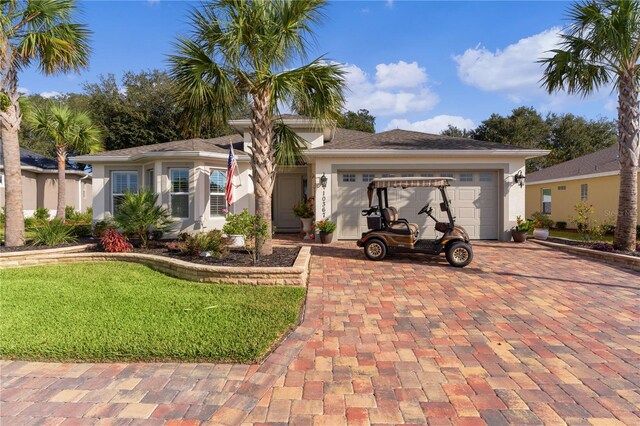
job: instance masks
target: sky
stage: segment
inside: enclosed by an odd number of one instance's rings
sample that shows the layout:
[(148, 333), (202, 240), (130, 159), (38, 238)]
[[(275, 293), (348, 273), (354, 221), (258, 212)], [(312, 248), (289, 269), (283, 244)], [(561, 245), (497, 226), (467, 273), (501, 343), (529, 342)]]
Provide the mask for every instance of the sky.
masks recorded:
[[(382, 1), (332, 1), (325, 8), (323, 21), (315, 29), (316, 39), (310, 57), (324, 56), (328, 60), (343, 64), (346, 71), (346, 105), (349, 110), (368, 109), (376, 118), (376, 131), (400, 128), (437, 134), (451, 124), (461, 128), (474, 128), (493, 113), (505, 115), (518, 106), (532, 106), (542, 112), (569, 113), (594, 118), (616, 116), (616, 97), (609, 87), (585, 99), (563, 93), (548, 95), (539, 85), (543, 67), (536, 61), (557, 45), (560, 33), (567, 24), (566, 13), (570, 3), (558, 1), (415, 1), (386, 0)], [(97, 82), (100, 75), (112, 73), (119, 77), (125, 72), (167, 68), (166, 57), (173, 52), (173, 43), (177, 37), (188, 33), (188, 12), (200, 2), (159, 0), (141, 0), (101, 1), (85, 0), (79, 2), (79, 19), (93, 30), (90, 67), (79, 74), (45, 77), (33, 69), (24, 70), (19, 77), (19, 86), (27, 93), (51, 96), (59, 93), (82, 92), (82, 84)]]

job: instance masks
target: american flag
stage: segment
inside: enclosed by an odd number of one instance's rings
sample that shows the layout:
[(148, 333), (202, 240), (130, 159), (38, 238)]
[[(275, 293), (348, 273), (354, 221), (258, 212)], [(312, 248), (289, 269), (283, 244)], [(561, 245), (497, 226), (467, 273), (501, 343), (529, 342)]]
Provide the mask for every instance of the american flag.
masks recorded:
[(227, 205), (231, 205), (233, 201), (233, 177), (235, 174), (237, 167), (237, 163), (232, 145), (230, 143), (230, 148), (228, 160), (227, 175), (227, 180), (226, 184), (225, 193)]

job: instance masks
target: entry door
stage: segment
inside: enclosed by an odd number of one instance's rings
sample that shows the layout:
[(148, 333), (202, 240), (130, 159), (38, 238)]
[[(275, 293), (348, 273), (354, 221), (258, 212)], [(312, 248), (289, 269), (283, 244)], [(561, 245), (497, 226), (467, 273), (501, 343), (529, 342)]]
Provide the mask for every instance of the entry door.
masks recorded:
[(274, 190), (274, 209), (273, 222), (276, 227), (276, 231), (289, 232), (301, 230), (301, 222), (294, 214), (292, 209), (295, 204), (299, 203), (303, 196), (302, 187), (302, 175), (296, 174), (289, 174), (281, 173), (276, 175), (276, 184)]

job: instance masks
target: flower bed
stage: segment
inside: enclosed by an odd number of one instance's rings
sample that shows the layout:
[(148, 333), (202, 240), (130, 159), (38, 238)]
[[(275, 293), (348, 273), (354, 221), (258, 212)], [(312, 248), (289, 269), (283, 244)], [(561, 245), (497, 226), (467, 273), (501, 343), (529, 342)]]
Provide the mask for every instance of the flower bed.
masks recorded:
[(617, 252), (600, 251), (592, 248), (593, 243), (582, 242), (578, 241), (559, 238), (550, 238), (545, 241), (533, 239), (527, 240), (546, 246), (558, 249), (566, 252), (606, 262), (607, 263), (623, 267), (637, 271), (640, 271), (640, 257), (636, 251), (633, 255)]

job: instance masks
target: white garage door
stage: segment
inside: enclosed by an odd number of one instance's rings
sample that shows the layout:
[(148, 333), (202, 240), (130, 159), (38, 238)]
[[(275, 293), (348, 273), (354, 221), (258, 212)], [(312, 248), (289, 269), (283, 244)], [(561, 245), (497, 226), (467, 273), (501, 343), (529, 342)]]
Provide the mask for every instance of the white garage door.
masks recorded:
[[(340, 239), (358, 239), (367, 229), (366, 217), (361, 217), (361, 210), (368, 208), (367, 185), (375, 177), (446, 176), (455, 178), (451, 186), (447, 189), (456, 223), (464, 227), (472, 239), (498, 239), (499, 203), (498, 198), (498, 173), (494, 171), (469, 171), (445, 173), (441, 172), (389, 173), (378, 172), (340, 171), (338, 175), (337, 234)], [(433, 221), (425, 215), (417, 215), (418, 211), (428, 202), (434, 207), (435, 216), (442, 221), (447, 221), (446, 213), (440, 212), (439, 205), (441, 198), (437, 188), (413, 188), (409, 189), (392, 188), (388, 189), (389, 205), (397, 208), (401, 217), (421, 226), (421, 238), (436, 238)], [(374, 204), (378, 204), (375, 197)]]

